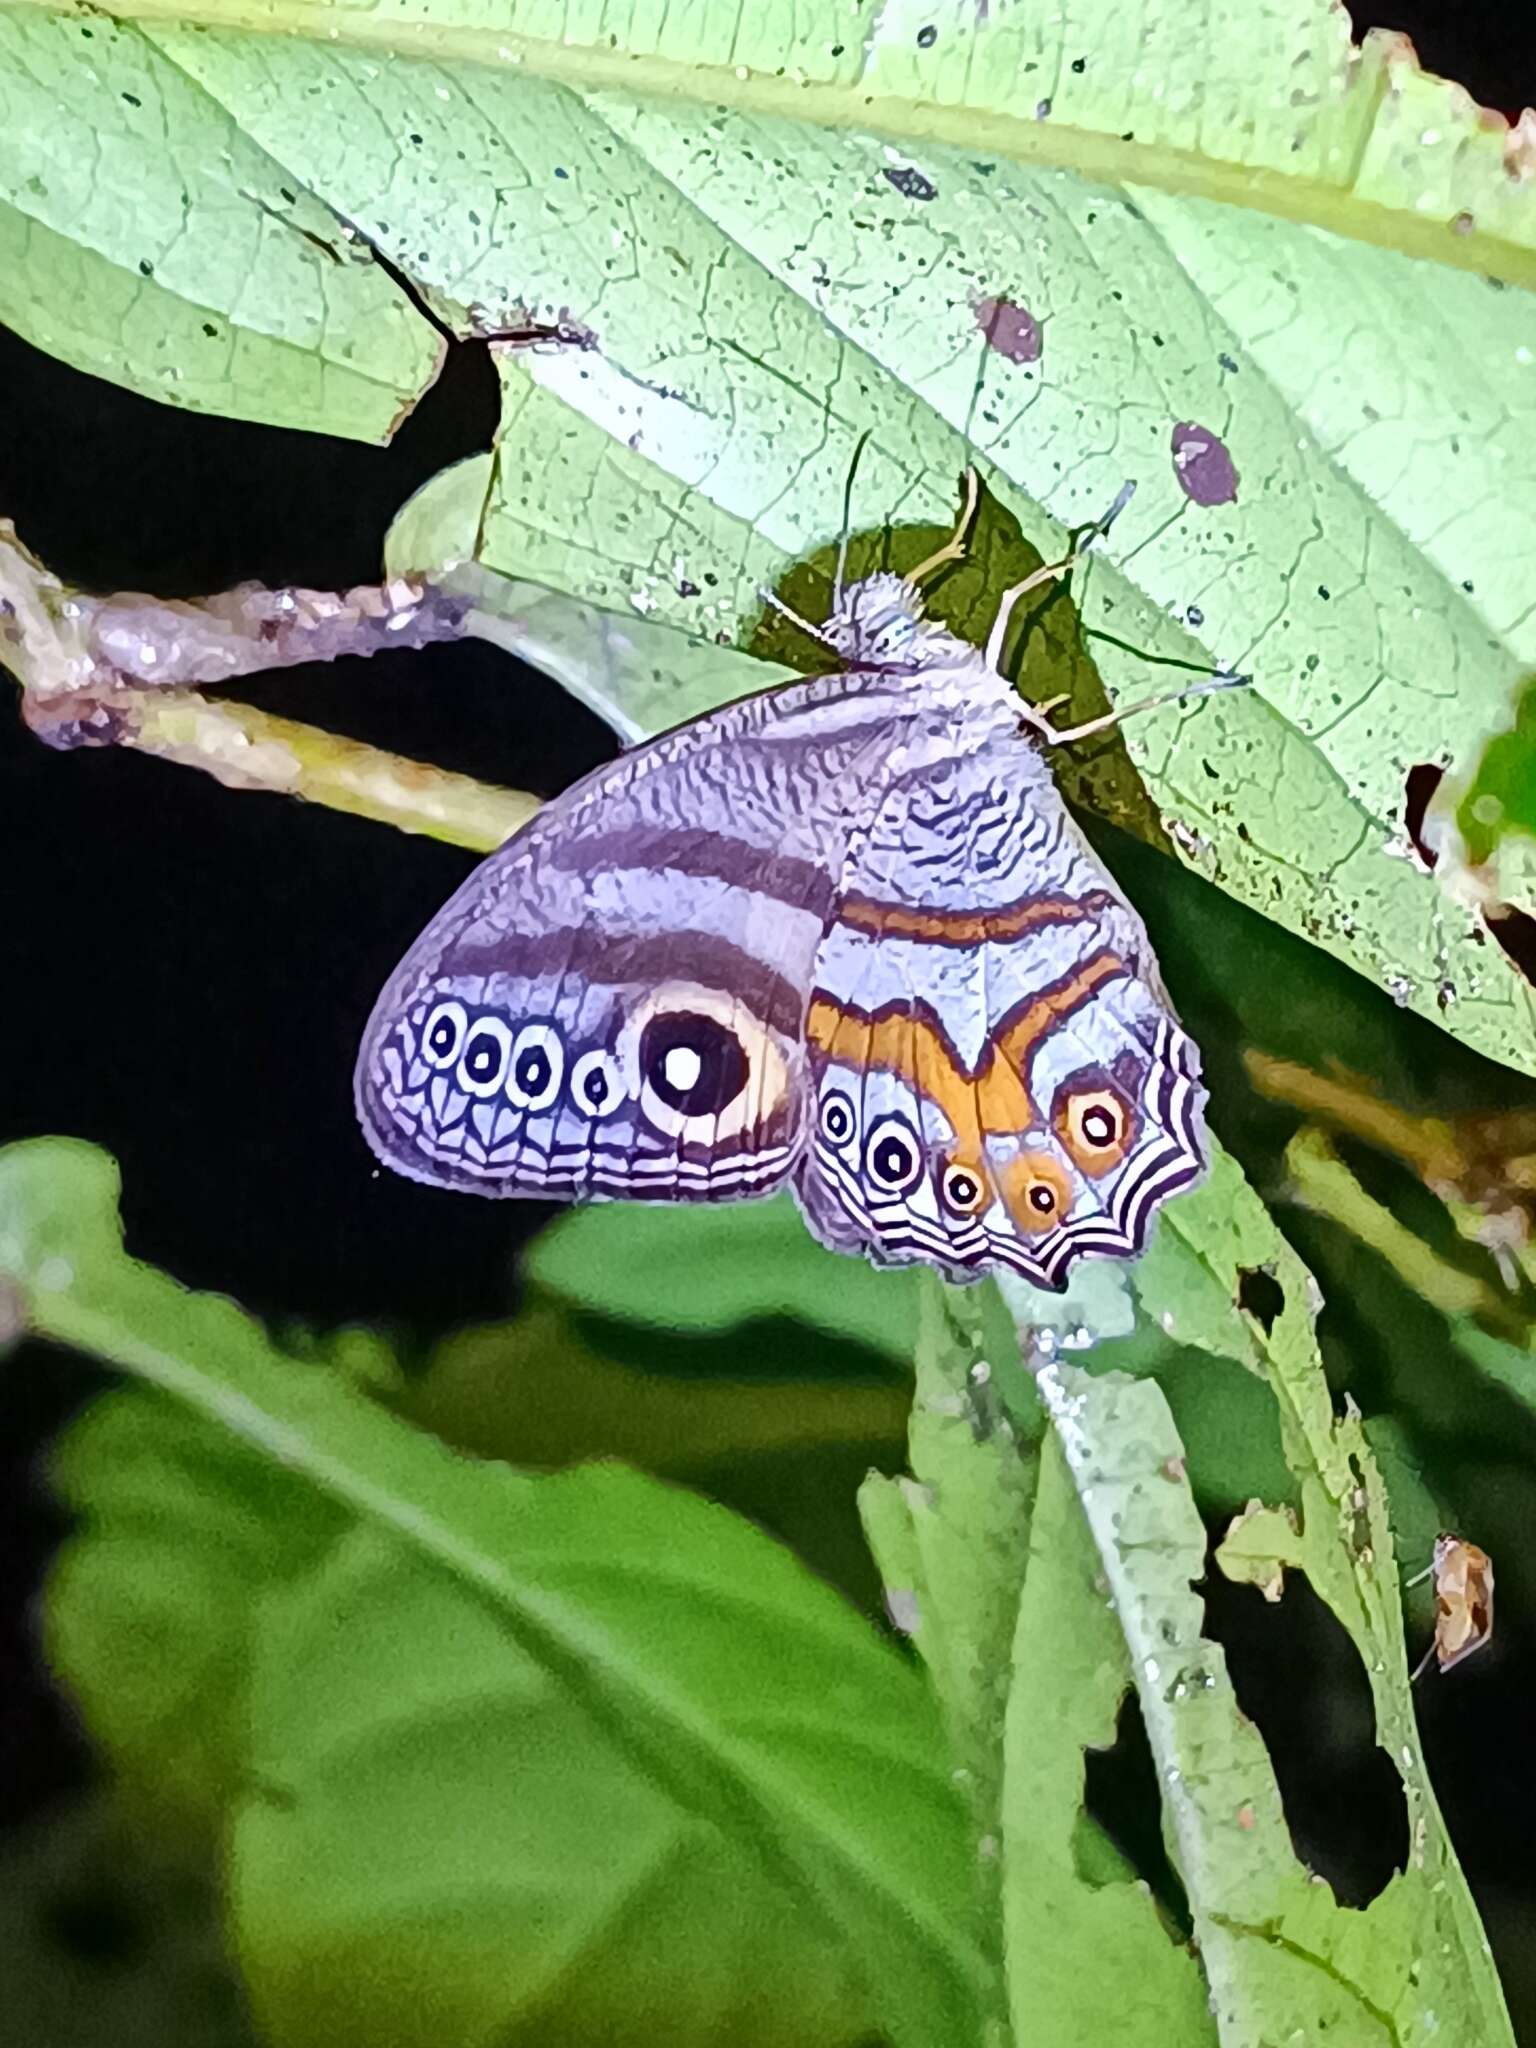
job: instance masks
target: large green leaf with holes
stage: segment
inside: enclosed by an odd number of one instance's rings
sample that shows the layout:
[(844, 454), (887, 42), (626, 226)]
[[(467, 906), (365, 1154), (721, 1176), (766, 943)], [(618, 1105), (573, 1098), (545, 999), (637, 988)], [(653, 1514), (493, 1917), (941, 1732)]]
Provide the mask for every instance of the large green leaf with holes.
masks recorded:
[(1242, 667), (1255, 688), (1147, 718), (1066, 771), (1075, 789), (1501, 1060), (1536, 1064), (1531, 992), (1465, 902), (1448, 899), (1413, 857), (1401, 823), (1408, 768), (1464, 753), (1496, 726), (1536, 636), (1525, 583), (1536, 518), (1519, 486), (1536, 468), (1536, 186), (1518, 173), (1525, 147), (1383, 36), (1352, 54), (1343, 13), (1319, 0), (1018, 8), (626, 4), (297, 5), (297, 0), (129, 0), (114, 24), (0, 1), (0, 314), (62, 354), (166, 396), (355, 433), (375, 434), (431, 375), (432, 335), (370, 258), (374, 250), (447, 329), (502, 338), (503, 427), (467, 521), (415, 519), (416, 561), (431, 566), (468, 546), (485, 568), (689, 642), (650, 661), (646, 703), (618, 707), (631, 731), (740, 692), (754, 677), (734, 656), (760, 621), (759, 588), (832, 543), (855, 439), (870, 434), (853, 501), (856, 529), (950, 521), (956, 472), (972, 458), (1033, 549), (1049, 552), (1131, 478), (1137, 494), (1078, 596), (1098, 666), (1078, 665), (1078, 702), (1143, 694), (1152, 660)]

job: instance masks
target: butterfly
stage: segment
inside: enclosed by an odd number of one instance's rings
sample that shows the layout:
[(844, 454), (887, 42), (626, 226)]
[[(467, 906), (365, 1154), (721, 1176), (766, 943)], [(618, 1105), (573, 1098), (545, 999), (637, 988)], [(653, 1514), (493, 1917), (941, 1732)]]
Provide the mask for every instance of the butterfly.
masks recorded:
[(382, 1162), (419, 1182), (487, 1195), (686, 1201), (752, 1199), (789, 1186), (812, 1233), (829, 1246), (885, 1266), (923, 1262), (958, 1281), (1005, 1269), (1057, 1291), (1081, 1257), (1134, 1258), (1145, 1246), (1158, 1205), (1199, 1180), (1207, 1160), (1199, 1054), (1172, 1011), (1143, 925), (1071, 819), (1042, 750), (1111, 721), (1059, 733), (1000, 673), (1004, 633), (1020, 596), (1072, 567), (1076, 552), (1005, 593), (984, 649), (925, 617), (920, 584), (961, 552), (977, 491), (968, 474), (968, 507), (953, 538), (915, 571), (836, 580), (832, 616), (810, 631), (842, 666), (736, 702), (640, 746), (571, 787), (478, 868), (421, 935), (381, 994), (360, 1047), (355, 1096), (364, 1133)]

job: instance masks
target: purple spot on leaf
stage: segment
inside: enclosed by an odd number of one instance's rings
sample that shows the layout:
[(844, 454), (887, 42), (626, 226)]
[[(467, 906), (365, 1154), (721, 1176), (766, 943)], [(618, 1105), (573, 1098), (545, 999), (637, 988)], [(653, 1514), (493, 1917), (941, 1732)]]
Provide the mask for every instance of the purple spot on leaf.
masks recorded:
[(1212, 431), (1194, 423), (1178, 423), (1172, 431), (1171, 450), (1176, 478), (1187, 496), (1200, 506), (1213, 506), (1236, 501), (1239, 476), (1225, 443)]
[(986, 296), (974, 302), (975, 319), (989, 346), (1014, 363), (1032, 363), (1039, 360), (1042, 350), (1042, 333), (1039, 323), (1027, 309), (1005, 298)]

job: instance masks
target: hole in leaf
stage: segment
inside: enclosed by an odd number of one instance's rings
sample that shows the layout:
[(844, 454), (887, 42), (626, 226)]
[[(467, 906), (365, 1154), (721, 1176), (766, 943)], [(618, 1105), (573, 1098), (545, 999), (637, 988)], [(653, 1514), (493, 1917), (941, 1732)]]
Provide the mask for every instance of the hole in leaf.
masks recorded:
[(1490, 913), (1486, 919), (1488, 931), (1524, 977), (1536, 984), (1536, 919), (1522, 912), (1507, 908), (1497, 913)]
[(1239, 1270), (1239, 1283), (1236, 1297), (1239, 1308), (1254, 1318), (1268, 1337), (1285, 1306), (1285, 1295), (1282, 1286), (1266, 1268), (1252, 1268)]
[(1090, 1884), (1108, 1882), (1123, 1874), (1115, 1868), (1117, 1852), (1147, 1884), (1173, 1939), (1183, 1943), (1191, 1937), (1192, 1921), (1184, 1888), (1168, 1857), (1163, 1839), (1161, 1801), (1155, 1766), (1137, 1694), (1131, 1687), (1121, 1703), (1113, 1745), (1105, 1749), (1085, 1751), (1084, 1822), (1074, 1847), (1077, 1872)]
[(1426, 868), (1433, 869), (1436, 864), (1435, 852), (1422, 834), (1428, 808), (1444, 775), (1444, 769), (1435, 763), (1421, 762), (1411, 767), (1406, 776), (1404, 799), (1404, 825), (1416, 852)]
[(1239, 1705), (1260, 1730), (1272, 1760), (1295, 1853), (1304, 1866), (1327, 1880), (1341, 1904), (1362, 1908), (1378, 1895), (1396, 1872), (1406, 1866), (1410, 1843), (1407, 1803), (1399, 1771), (1377, 1741), (1373, 1702), (1365, 1666), (1349, 1634), (1299, 1571), (1289, 1571), (1279, 1603), (1267, 1603), (1255, 1589), (1228, 1582), (1213, 1559), (1205, 1584), (1207, 1631), (1223, 1644)]

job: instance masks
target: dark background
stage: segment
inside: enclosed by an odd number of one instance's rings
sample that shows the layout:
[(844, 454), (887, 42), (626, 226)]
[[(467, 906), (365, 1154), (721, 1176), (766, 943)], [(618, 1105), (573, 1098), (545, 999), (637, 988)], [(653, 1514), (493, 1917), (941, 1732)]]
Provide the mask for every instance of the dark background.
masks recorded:
[[(0, 873), (4, 904), (0, 1018), (0, 1139), (71, 1132), (109, 1149), (122, 1164), (128, 1239), (136, 1255), (277, 1320), (379, 1321), (420, 1339), (510, 1305), (514, 1248), (547, 1211), (449, 1198), (377, 1172), (353, 1123), (349, 1083), (356, 1042), (377, 991), (402, 951), (473, 863), (452, 848), (279, 798), (228, 793), (206, 777), (114, 751), (52, 753), (29, 735), (0, 684)], [(201, 596), (246, 579), (334, 588), (377, 578), (382, 537), (399, 504), (448, 462), (489, 445), (496, 419), (496, 382), (483, 349), (453, 347), (443, 375), (388, 451), (205, 418), (153, 404), (56, 364), (0, 328), (0, 511), (52, 570), (86, 588)], [(552, 794), (616, 748), (607, 730), (555, 686), (484, 645), (471, 643), (293, 672), (240, 693), (270, 708), (495, 781)], [(92, 1368), (38, 1355), (7, 1367), (0, 1481), (0, 1837), (87, 1778), (91, 1762), (35, 1653), (33, 1602), (60, 1524), (39, 1478), (39, 1450), (99, 1381)], [(1508, 1662), (1449, 1723), (1438, 1704), (1431, 1761), (1458, 1847), (1484, 1906), (1514, 2003), (1536, 1976), (1532, 1939), (1530, 1670)], [(1536, 98), (1536, 48), (1499, 0), (1398, 0), (1386, 24), (1412, 33), (1424, 63), (1510, 114)], [(1382, 1810), (1364, 1779), (1330, 1791), (1362, 1839), (1343, 1852), (1369, 1871), (1398, 1846), (1370, 1843)], [(1308, 1741), (1281, 1676), (1260, 1720), (1304, 1776)]]

